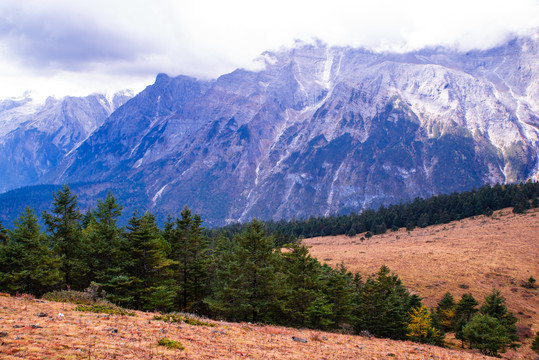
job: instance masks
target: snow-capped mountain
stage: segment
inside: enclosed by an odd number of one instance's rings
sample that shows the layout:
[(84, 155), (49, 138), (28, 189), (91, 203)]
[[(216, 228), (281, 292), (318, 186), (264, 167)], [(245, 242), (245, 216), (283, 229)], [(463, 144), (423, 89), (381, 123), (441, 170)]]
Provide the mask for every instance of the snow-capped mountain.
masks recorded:
[(81, 98), (73, 97), (68, 97), (57, 99), (50, 97), (44, 102), (34, 100), (29, 93), (20, 98), (11, 98), (0, 101), (0, 172), (0, 191), (4, 191), (19, 187), (41, 183), (46, 175), (51, 171), (72, 151), (87, 139), (96, 129), (100, 127), (109, 115), (133, 95), (128, 92), (121, 92), (109, 96), (97, 94)]
[(267, 67), (259, 72), (238, 70), (206, 82), (183, 76), (173, 78), (160, 73), (154, 83), (115, 111), (87, 138), (77, 135), (63, 153), (55, 170), (41, 176), (43, 183), (85, 183), (81, 191), (99, 195), (110, 188), (120, 197), (128, 211), (137, 207), (163, 214), (176, 214), (186, 204), (213, 225), (255, 217), (279, 219), (353, 211), (433, 194), (465, 190), (488, 183), (524, 181), (539, 176), (539, 36), (535, 36), (515, 39), (502, 46), (490, 50), (459, 53), (440, 48), (404, 54), (377, 53), (349, 48), (333, 48), (320, 44), (301, 44), (293, 49), (262, 54)]

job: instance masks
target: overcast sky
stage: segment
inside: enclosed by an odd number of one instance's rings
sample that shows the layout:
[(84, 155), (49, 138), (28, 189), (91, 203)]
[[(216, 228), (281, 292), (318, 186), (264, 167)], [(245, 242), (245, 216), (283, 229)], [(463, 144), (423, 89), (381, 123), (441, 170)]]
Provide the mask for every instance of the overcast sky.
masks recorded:
[(0, 0), (0, 98), (20, 95), (26, 90), (33, 90), (42, 95), (84, 95), (98, 91), (132, 88), (137, 91), (152, 83), (157, 73), (164, 72), (173, 75), (185, 74), (201, 78), (213, 78), (240, 67), (251, 68), (256, 57), (263, 51), (293, 46), (295, 40), (311, 41), (315, 38), (332, 45), (363, 47), (378, 50), (407, 51), (429, 46), (441, 45), (463, 50), (492, 47), (515, 35), (524, 35), (539, 28), (539, 0), (453, 0), (449, 1), (427, 0), (348, 0), (275, 0), (269, 1), (237, 0)]

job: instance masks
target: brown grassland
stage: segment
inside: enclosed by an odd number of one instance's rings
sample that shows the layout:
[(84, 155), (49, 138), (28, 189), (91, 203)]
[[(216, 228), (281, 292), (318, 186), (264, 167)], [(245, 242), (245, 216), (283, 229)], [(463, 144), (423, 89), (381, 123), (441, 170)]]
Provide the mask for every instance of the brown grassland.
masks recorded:
[[(0, 359), (299, 359), (437, 359), (441, 360), (458, 359), (491, 359), (477, 353), (465, 352), (413, 343), (363, 337), (281, 327), (211, 321), (215, 327), (173, 323), (153, 320), (154, 313), (135, 312), (135, 316), (107, 315), (76, 311), (73, 304), (39, 300), (22, 297), (0, 297)], [(170, 349), (156, 344), (163, 337), (179, 342), (184, 346), (184, 350)], [(294, 341), (292, 337), (304, 339), (306, 343)], [(38, 317), (38, 313), (47, 313), (45, 317)]]
[[(418, 228), (409, 232), (404, 228), (362, 240), (363, 233), (354, 237), (340, 236), (311, 238), (303, 241), (310, 247), (310, 253), (321, 261), (333, 266), (342, 263), (353, 272), (358, 272), (365, 277), (378, 271), (381, 266), (385, 264), (402, 279), (404, 285), (413, 293), (420, 295), (428, 307), (434, 307), (447, 291), (451, 292), (457, 301), (463, 293), (471, 293), (481, 304), (485, 296), (495, 288), (499, 290), (506, 299), (506, 304), (518, 319), (520, 324), (530, 327), (534, 333), (539, 331), (539, 290), (526, 288), (521, 286), (532, 276), (539, 281), (539, 209), (531, 210), (522, 215), (513, 214), (510, 208), (495, 212), (491, 217), (482, 216), (425, 228)], [(532, 339), (528, 338), (517, 352), (510, 351), (502, 356), (508, 358), (534, 359), (535, 355), (529, 348)]]

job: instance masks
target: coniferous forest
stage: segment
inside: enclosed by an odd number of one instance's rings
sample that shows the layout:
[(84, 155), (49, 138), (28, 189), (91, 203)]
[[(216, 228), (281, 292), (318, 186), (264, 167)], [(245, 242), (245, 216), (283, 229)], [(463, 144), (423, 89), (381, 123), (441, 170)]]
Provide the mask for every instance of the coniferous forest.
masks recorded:
[(424, 226), (491, 212), (510, 205), (519, 213), (538, 203), (539, 183), (529, 182), (525, 184), (486, 186), (471, 192), (440, 196), (351, 215), (286, 222), (263, 222), (254, 220), (247, 224), (211, 230), (204, 229), (202, 218), (185, 207), (177, 218), (169, 217), (161, 228), (152, 213), (134, 213), (126, 226), (118, 225), (122, 208), (110, 191), (105, 199), (98, 200), (96, 208), (81, 213), (75, 195), (67, 185), (55, 193), (50, 209), (41, 214), (43, 230), (37, 214), (29, 207), (15, 220), (12, 229), (0, 228), (0, 292), (33, 294), (38, 297), (53, 291), (83, 291), (88, 288), (97, 289), (100, 297), (125, 308), (168, 312), (187, 312), (219, 319), (265, 323), (365, 334), (394, 339), (409, 339), (420, 342), (442, 345), (445, 332), (453, 332), (462, 343), (491, 355), (516, 344), (516, 318), (507, 310), (500, 292), (492, 291), (481, 307), (471, 294), (466, 294), (457, 303), (448, 292), (435, 309), (429, 310), (421, 303), (421, 298), (407, 290), (397, 275), (384, 266), (377, 273), (365, 277), (349, 272), (344, 265), (333, 268), (310, 256), (308, 248), (296, 238), (303, 236), (386, 232), (390, 228)]
[[(417, 198), (412, 201), (397, 205), (383, 206), (376, 210), (366, 210), (358, 214), (354, 213), (342, 215), (334, 215), (326, 217), (311, 217), (307, 219), (301, 219), (274, 221), (265, 222), (267, 231), (275, 237), (277, 244), (285, 244), (299, 238), (344, 235), (353, 236), (366, 232), (367, 237), (404, 227), (411, 231), (416, 227), (422, 227), (449, 222), (479, 215), (491, 215), (494, 211), (513, 206), (513, 212), (522, 213), (532, 207), (539, 207), (539, 182), (529, 182), (519, 184), (487, 185), (466, 192), (436, 195), (427, 199)], [(237, 223), (220, 228), (211, 230), (213, 235), (223, 233), (230, 235), (240, 233), (246, 225)]]

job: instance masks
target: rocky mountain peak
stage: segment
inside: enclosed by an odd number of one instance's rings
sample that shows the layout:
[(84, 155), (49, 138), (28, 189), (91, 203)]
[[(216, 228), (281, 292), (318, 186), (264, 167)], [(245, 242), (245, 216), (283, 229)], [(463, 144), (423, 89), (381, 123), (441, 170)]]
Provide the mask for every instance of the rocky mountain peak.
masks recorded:
[[(186, 204), (214, 225), (256, 217), (277, 219), (355, 211), (433, 194), (465, 190), (488, 183), (524, 181), (538, 176), (539, 126), (539, 75), (538, 36), (514, 39), (494, 49), (461, 53), (439, 48), (400, 54), (372, 52), (360, 49), (329, 47), (321, 43), (301, 44), (292, 49), (261, 54), (266, 67), (259, 71), (237, 70), (211, 81), (200, 81), (190, 77), (159, 74), (155, 82), (116, 110), (93, 130), (84, 128), (88, 137), (58, 157), (57, 167), (38, 178), (51, 183), (86, 183), (80, 190), (94, 193), (111, 189), (126, 203), (126, 209), (150, 209), (161, 215), (176, 214)], [(67, 106), (63, 114), (75, 115), (76, 111)]]

